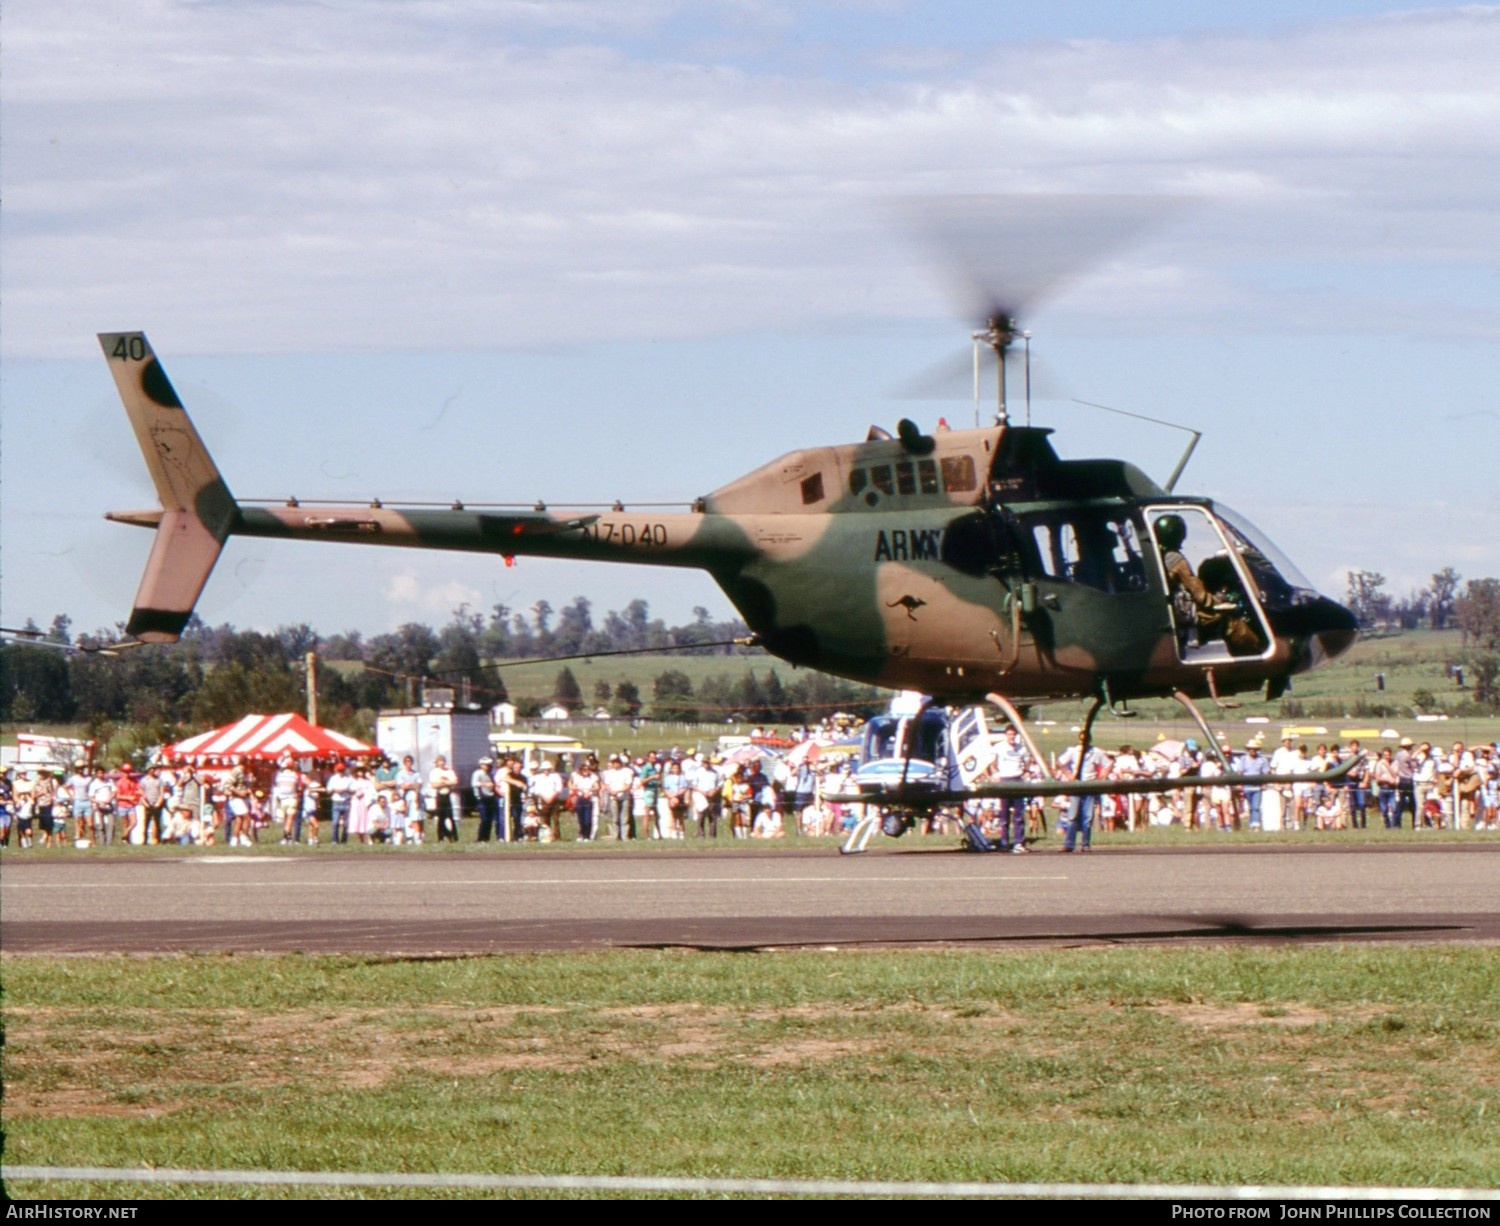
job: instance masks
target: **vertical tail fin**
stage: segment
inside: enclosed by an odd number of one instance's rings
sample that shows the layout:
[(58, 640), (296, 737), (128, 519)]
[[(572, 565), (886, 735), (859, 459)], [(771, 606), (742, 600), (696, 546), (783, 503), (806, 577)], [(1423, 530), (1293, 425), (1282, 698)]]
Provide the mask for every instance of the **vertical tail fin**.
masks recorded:
[(178, 640), (238, 515), (238, 508), (143, 333), (100, 334), (99, 339), (164, 509), (126, 632), (148, 642), (172, 642)]

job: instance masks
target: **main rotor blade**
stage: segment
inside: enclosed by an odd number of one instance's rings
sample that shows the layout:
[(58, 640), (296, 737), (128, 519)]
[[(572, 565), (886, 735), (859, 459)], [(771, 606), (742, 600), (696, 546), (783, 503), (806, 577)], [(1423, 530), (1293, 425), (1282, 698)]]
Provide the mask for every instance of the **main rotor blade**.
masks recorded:
[(1178, 196), (1018, 194), (904, 198), (890, 202), (899, 223), (935, 253), (959, 307), (967, 318), (986, 324), (995, 319), (1014, 320), (1084, 272), (1156, 226), (1186, 202)]

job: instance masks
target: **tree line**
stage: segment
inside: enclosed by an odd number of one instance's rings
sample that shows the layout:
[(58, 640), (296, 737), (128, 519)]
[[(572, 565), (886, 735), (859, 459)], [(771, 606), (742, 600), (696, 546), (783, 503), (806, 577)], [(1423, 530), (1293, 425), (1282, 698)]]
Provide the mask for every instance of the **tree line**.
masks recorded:
[[(761, 650), (733, 642), (750, 636), (740, 620), (716, 621), (700, 606), (687, 624), (672, 626), (651, 616), (648, 602), (636, 599), (595, 626), (590, 601), (580, 596), (559, 611), (539, 600), (526, 615), (497, 604), (486, 618), (463, 605), (438, 629), (416, 621), (367, 639), (355, 630), (324, 637), (305, 623), (268, 632), (207, 625), (194, 615), (177, 645), (143, 645), (112, 655), (90, 649), (120, 639), (122, 628), (75, 636), (70, 617), (59, 613), (45, 630), (29, 621), (25, 629), (37, 642), (11, 641), (0, 647), (0, 722), (31, 724), (81, 723), (106, 735), (122, 724), (138, 728), (145, 744), (175, 738), (179, 731), (222, 725), (251, 712), (302, 710), (306, 701), (308, 656), (312, 652), (321, 723), (357, 736), (371, 737), (376, 710), (418, 704), (431, 687), (453, 688), (458, 702), (489, 707), (510, 698), (499, 662), (653, 649), (676, 654), (768, 657)], [(681, 668), (666, 668), (646, 696), (633, 681), (595, 684), (592, 704), (619, 716), (686, 720), (726, 718), (734, 713), (759, 722), (805, 722), (841, 706), (863, 711), (885, 703), (880, 691), (809, 673), (785, 686), (774, 669), (700, 678), (697, 691)], [(585, 710), (585, 699), (570, 668), (558, 672), (551, 697), (576, 713)], [(518, 696), (516, 704), (522, 718), (539, 714), (547, 695)]]
[(1425, 625), (1434, 630), (1455, 629), (1461, 631), (1462, 661), (1472, 685), (1473, 702), (1480, 707), (1500, 707), (1500, 579), (1489, 577), (1466, 580), (1451, 566), (1432, 575), (1428, 587), (1398, 599), (1385, 592), (1386, 577), (1376, 572), (1359, 570), (1348, 571), (1345, 601), (1363, 630), (1409, 630)]

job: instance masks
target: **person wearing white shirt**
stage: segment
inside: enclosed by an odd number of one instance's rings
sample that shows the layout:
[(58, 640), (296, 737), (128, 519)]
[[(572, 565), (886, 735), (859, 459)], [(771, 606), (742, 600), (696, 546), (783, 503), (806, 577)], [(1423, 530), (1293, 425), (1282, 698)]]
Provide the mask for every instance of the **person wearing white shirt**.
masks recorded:
[(605, 802), (608, 807), (608, 817), (612, 820), (616, 839), (621, 841), (636, 837), (632, 791), (636, 780), (635, 772), (627, 760), (616, 754), (611, 754), (606, 768), (602, 774)]

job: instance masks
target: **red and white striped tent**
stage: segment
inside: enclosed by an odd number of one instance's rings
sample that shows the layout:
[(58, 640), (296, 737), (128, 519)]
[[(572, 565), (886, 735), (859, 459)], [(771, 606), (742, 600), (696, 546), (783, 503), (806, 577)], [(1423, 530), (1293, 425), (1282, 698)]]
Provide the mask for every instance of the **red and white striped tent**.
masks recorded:
[(273, 715), (247, 715), (237, 723), (188, 738), (168, 748), (165, 755), (171, 759), (226, 760), (240, 756), (254, 760), (274, 760), (289, 752), (293, 758), (327, 758), (373, 756), (378, 750), (353, 738), (312, 724), (296, 713)]

